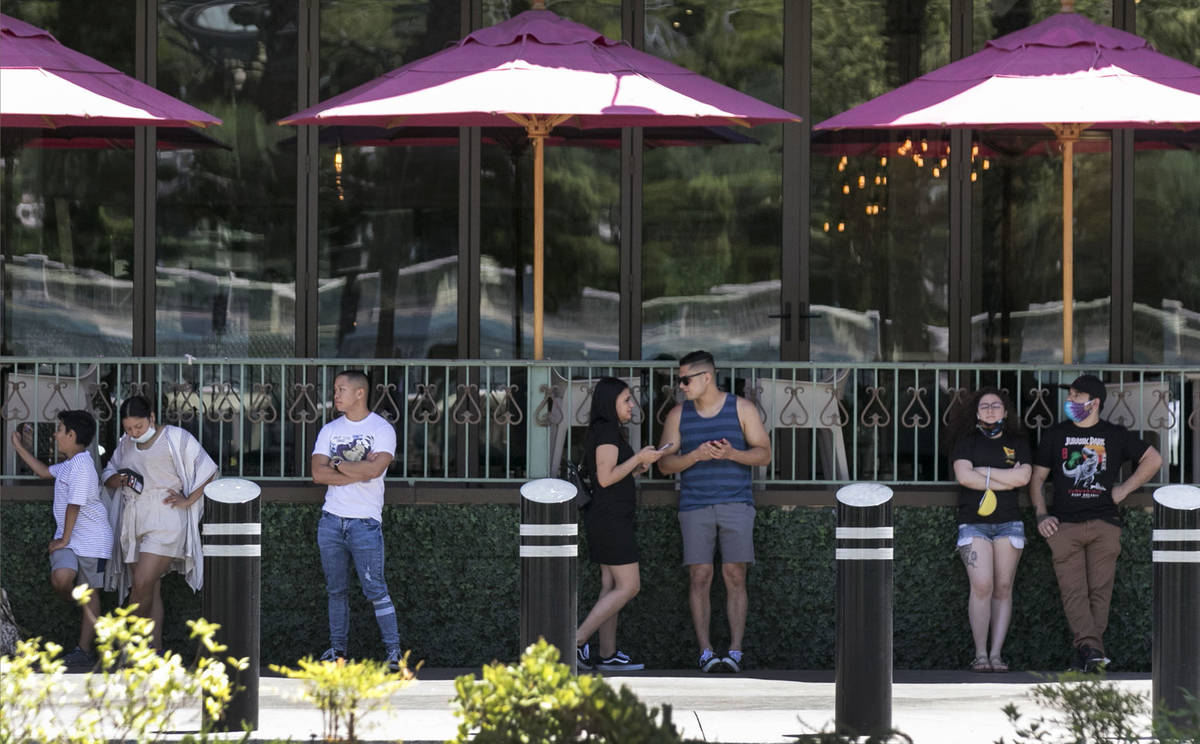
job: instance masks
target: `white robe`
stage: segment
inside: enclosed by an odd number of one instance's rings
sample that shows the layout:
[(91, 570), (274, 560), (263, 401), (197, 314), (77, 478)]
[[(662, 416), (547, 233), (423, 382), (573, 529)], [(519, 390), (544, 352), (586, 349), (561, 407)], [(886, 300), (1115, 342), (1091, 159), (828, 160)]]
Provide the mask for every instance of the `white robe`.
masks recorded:
[[(165, 438), (177, 472), (183, 484), (183, 492), (186, 497), (218, 473), (219, 469), (194, 436), (179, 427), (164, 425), (159, 436)], [(169, 570), (182, 573), (193, 591), (198, 591), (203, 585), (203, 557), (200, 524), (203, 514), (204, 497), (200, 496), (187, 510), (184, 544), (184, 557), (173, 560)], [(113, 554), (106, 571), (105, 590), (118, 591), (118, 600), (123, 603), (131, 585), (132, 577), (122, 549), (119, 531), (122, 521), (125, 500), (119, 489), (109, 489), (111, 499), (110, 522), (114, 531)], [(101, 476), (102, 484), (120, 469), (128, 451), (137, 444), (127, 435), (123, 435)]]

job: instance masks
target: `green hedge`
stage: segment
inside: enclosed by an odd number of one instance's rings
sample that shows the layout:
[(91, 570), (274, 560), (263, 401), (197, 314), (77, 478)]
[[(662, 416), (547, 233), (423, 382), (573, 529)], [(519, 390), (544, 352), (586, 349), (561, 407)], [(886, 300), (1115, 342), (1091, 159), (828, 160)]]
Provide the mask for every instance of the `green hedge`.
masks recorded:
[[(475, 667), (494, 659), (515, 660), (519, 655), (518, 507), (506, 505), (388, 507), (385, 511), (388, 583), (399, 613), (402, 642), (429, 666)], [(757, 563), (749, 573), (751, 607), (745, 648), (753, 668), (831, 669), (834, 657), (834, 510), (830, 508), (760, 508), (756, 530)], [(947, 507), (908, 507), (896, 509), (894, 649), (896, 669), (962, 668), (973, 650), (966, 618), (967, 580), (954, 548), (954, 511)], [(262, 663), (293, 663), (300, 655), (320, 653), (327, 645), (326, 601), (315, 541), (318, 506), (267, 503), (263, 506)], [(638, 514), (643, 591), (621, 615), (620, 646), (654, 668), (691, 668), (696, 654), (675, 510), (649, 507)], [(3, 502), (0, 518), (0, 583), (7, 589), (16, 617), (26, 630), (74, 647), (79, 615), (50, 594), (45, 549), (54, 528), (48, 504)], [(1013, 626), (1005, 649), (1013, 669), (1065, 669), (1070, 642), (1045, 541), (1035, 536), (1028, 542), (1017, 575)], [(1151, 611), (1150, 514), (1129, 510), (1106, 644), (1116, 670), (1148, 671), (1150, 661)], [(164, 578), (165, 643), (180, 650), (187, 646), (185, 620), (201, 615), (201, 601), (176, 573)], [(351, 654), (367, 656), (381, 653), (377, 627), (362, 594), (352, 590)], [(581, 546), (579, 604), (582, 617), (598, 592), (598, 569), (586, 560), (586, 546)], [(719, 645), (727, 640), (723, 592), (718, 578), (713, 594), (713, 641)], [(1032, 513), (1025, 513), (1027, 532), (1031, 534)], [(106, 609), (115, 597), (105, 595)]]

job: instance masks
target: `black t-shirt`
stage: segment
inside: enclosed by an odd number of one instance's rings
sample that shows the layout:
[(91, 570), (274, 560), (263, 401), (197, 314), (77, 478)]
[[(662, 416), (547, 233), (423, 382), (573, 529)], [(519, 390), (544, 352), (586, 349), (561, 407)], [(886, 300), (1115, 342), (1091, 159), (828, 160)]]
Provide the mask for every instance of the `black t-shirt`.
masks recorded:
[(1046, 431), (1038, 448), (1036, 464), (1049, 469), (1053, 492), (1053, 501), (1048, 512), (1063, 522), (1080, 522), (1092, 519), (1100, 519), (1121, 526), (1121, 520), (1111, 492), (1124, 462), (1140, 460), (1150, 445), (1123, 427), (1103, 420), (1085, 429), (1070, 421), (1057, 424)]
[[(974, 467), (991, 467), (995, 470), (1010, 469), (1019, 464), (1030, 464), (1031, 452), (1027, 439), (1006, 432), (996, 438), (990, 438), (975, 430), (956, 443), (951, 455), (951, 463), (958, 460), (969, 460)], [(958, 524), (979, 523), (995, 524), (1020, 520), (1017, 489), (1003, 490), (993, 487), (997, 502), (996, 510), (986, 517), (978, 514), (977, 509), (984, 494), (983, 490), (969, 488), (959, 485), (957, 518)]]
[(593, 488), (593, 500), (588, 508), (594, 511), (598, 509), (615, 514), (632, 514), (636, 506), (636, 491), (634, 478), (632, 474), (607, 487), (601, 487), (595, 475), (595, 448), (604, 444), (614, 445), (618, 448), (617, 465), (633, 456), (633, 450), (623, 435), (620, 425), (614, 422), (603, 421), (590, 428), (590, 433), (588, 464), (591, 469)]

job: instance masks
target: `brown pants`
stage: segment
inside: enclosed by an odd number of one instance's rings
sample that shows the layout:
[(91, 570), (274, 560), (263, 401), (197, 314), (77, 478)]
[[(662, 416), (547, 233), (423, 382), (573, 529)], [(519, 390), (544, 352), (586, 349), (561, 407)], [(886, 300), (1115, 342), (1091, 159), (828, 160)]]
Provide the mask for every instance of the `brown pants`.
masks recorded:
[(1074, 634), (1074, 643), (1077, 648), (1086, 645), (1104, 651), (1102, 637), (1107, 625), (1117, 559), (1121, 551), (1120, 540), (1121, 528), (1101, 520), (1091, 520), (1083, 522), (1061, 522), (1057, 532), (1047, 540), (1052, 553), (1054, 566), (1065, 614), (1069, 625)]

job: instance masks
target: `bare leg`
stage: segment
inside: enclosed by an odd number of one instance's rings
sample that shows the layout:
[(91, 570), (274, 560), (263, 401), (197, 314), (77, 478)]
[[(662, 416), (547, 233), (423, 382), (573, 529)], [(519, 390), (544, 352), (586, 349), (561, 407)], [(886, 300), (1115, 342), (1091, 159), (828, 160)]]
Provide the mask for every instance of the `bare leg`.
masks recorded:
[(602, 566), (602, 571), (609, 570), (614, 585), (611, 590), (602, 593), (599, 599), (577, 631), (577, 644), (582, 644), (608, 620), (613, 619), (612, 638), (613, 648), (605, 649), (603, 645), (606, 641), (603, 632), (600, 639), (601, 643), (599, 650), (602, 656), (612, 655), (615, 651), (615, 618), (620, 609), (640, 591), (640, 581), (639, 564), (633, 563), (614, 566)]
[(1000, 659), (1003, 646), (1012, 616), (1012, 588), (1018, 562), (1023, 550), (1013, 547), (1008, 538), (1000, 538), (993, 543), (994, 559), (994, 581), (991, 605), (991, 617), (992, 637), (989, 657), (994, 660)]
[[(616, 640), (619, 612), (612, 615), (599, 626), (598, 633), (598, 649), (600, 658), (606, 658), (614, 654), (616, 649)], [(616, 585), (616, 580), (610, 566), (601, 565), (602, 577), (602, 586), (601, 597), (614, 590)]]
[(966, 568), (970, 585), (968, 611), (969, 621), (973, 638), (976, 658), (988, 656), (987, 648), (988, 630), (991, 620), (993, 586), (993, 542), (976, 536), (969, 545), (959, 546), (958, 550)]
[(710, 630), (711, 602), (711, 585), (714, 571), (713, 564), (696, 564), (688, 566), (690, 582), (689, 591), (689, 603), (697, 639), (701, 651), (712, 648), (709, 634)]
[(730, 649), (741, 651), (748, 610), (748, 597), (746, 583), (747, 563), (724, 563), (722, 569), (727, 598), (727, 612), (731, 634)]
[[(83, 606), (79, 641), (78, 646), (86, 651), (91, 651), (94, 639), (94, 626), (100, 610), (100, 592), (97, 588), (92, 593), (88, 603)], [(71, 569), (61, 568), (53, 571), (51, 577), (51, 585), (56, 594), (66, 601), (75, 604), (72, 594), (77, 574)]]
[(163, 611), (161, 597), (161, 578), (166, 572), (173, 558), (150, 553), (142, 552), (132, 568), (132, 581), (128, 601), (130, 605), (137, 604), (136, 614), (154, 620), (153, 638), (152, 642), (156, 649), (161, 649)]

